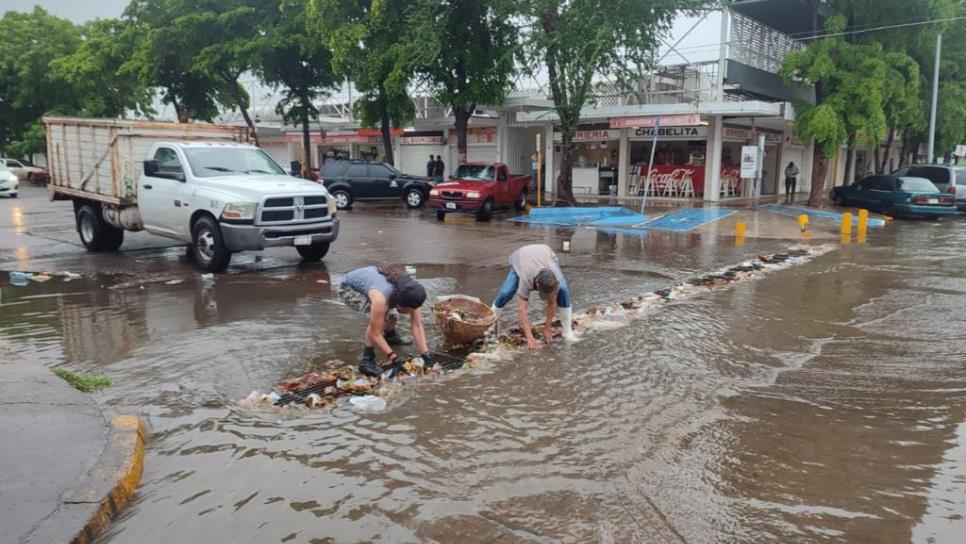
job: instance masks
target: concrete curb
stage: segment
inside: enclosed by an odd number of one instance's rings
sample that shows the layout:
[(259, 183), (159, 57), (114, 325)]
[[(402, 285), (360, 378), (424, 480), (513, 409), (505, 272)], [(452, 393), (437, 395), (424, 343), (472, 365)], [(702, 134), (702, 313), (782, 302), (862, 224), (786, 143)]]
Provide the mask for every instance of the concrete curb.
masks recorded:
[(144, 454), (148, 433), (140, 418), (136, 416), (112, 416), (105, 447), (97, 461), (82, 482), (63, 496), (60, 507), (33, 530), (23, 543), (42, 543), (69, 542), (73, 544), (89, 544), (109, 525), (112, 518), (126, 506), (139, 483), (142, 475)]

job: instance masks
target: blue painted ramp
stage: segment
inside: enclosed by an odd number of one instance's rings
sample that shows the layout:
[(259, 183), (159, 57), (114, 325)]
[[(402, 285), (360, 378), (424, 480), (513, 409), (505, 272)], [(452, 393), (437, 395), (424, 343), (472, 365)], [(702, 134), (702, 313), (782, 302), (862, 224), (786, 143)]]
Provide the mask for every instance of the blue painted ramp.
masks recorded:
[[(830, 219), (838, 223), (842, 221), (843, 212), (801, 206), (772, 203), (761, 206), (761, 209), (774, 213), (794, 217), (801, 215), (807, 215), (811, 218), (817, 218)], [(870, 216), (868, 220), (868, 226), (873, 227), (884, 227), (886, 223), (885, 219), (875, 218)], [(853, 214), (852, 221), (853, 226), (858, 224), (858, 219), (857, 214)]]
[(646, 229), (654, 229), (678, 231), (689, 231), (708, 223), (716, 221), (736, 213), (735, 210), (719, 208), (684, 208), (675, 211), (656, 219), (649, 221), (642, 226)]
[(603, 226), (636, 225), (644, 223), (647, 218), (626, 208), (620, 207), (572, 207), (568, 208), (533, 208), (528, 215), (510, 219), (511, 221), (541, 225), (568, 226)]

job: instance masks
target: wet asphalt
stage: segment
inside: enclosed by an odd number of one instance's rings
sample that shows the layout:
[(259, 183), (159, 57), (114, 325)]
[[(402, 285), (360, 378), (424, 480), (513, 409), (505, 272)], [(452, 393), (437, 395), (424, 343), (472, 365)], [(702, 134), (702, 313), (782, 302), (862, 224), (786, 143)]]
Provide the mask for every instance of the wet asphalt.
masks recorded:
[[(302, 265), (291, 247), (237, 256), (227, 272), (206, 283), (183, 257), (183, 248), (145, 233), (128, 236), (119, 254), (86, 254), (78, 243), (69, 203), (47, 201), (42, 191), (27, 188), (18, 200), (0, 200), (0, 270), (71, 271), (84, 277), (15, 287), (0, 277), (0, 340), (45, 363), (107, 374), (115, 384), (95, 396), (104, 409), (144, 415), (152, 431), (144, 478), (134, 500), (100, 542), (212, 541), (221, 542), (953, 542), (966, 532), (966, 399), (966, 220), (903, 221), (800, 266), (665, 307), (650, 317), (588, 334), (578, 343), (516, 356), (497, 365), (414, 382), (400, 389), (383, 414), (360, 413), (348, 407), (285, 413), (243, 406), (238, 399), (306, 371), (328, 368), (356, 358), (365, 321), (340, 304), (333, 288), (342, 273), (364, 264), (400, 263), (410, 266), (432, 295), (459, 292), (491, 301), (503, 279), (508, 253), (525, 243), (547, 243), (558, 251), (578, 309), (670, 286), (694, 275), (789, 246), (788, 240), (749, 240), (737, 246), (731, 237), (697, 233), (608, 234), (586, 229), (533, 228), (505, 221), (506, 213), (487, 225), (456, 216), (439, 225), (432, 214), (390, 203), (362, 204), (342, 215), (341, 237), (322, 264)], [(430, 324), (431, 343), (440, 339)]]

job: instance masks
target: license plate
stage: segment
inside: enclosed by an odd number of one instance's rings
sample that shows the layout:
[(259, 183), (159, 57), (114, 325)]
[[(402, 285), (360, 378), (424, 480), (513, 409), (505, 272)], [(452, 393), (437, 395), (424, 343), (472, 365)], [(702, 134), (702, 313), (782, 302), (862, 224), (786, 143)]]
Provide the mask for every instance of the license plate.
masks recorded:
[(931, 198), (927, 200), (928, 204), (938, 204), (938, 199), (932, 198)]
[(449, 203), (446, 203), (446, 208), (449, 209), (457, 209), (457, 207), (456, 203), (451, 202), (447, 202)]
[(312, 244), (312, 239), (311, 235), (304, 235), (302, 236), (296, 236), (294, 239), (294, 246), (307, 246)]

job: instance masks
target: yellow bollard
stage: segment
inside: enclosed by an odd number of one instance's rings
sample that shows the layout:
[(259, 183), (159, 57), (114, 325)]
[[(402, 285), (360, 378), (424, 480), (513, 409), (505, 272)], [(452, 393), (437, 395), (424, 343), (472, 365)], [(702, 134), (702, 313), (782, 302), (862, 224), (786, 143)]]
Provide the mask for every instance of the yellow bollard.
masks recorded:
[(803, 214), (798, 216), (798, 223), (800, 230), (802, 233), (806, 232), (808, 226), (809, 220), (808, 215)]
[(840, 237), (840, 244), (845, 245), (849, 245), (851, 242), (851, 235), (846, 233), (842, 233)]
[(745, 223), (742, 221), (738, 221), (735, 226), (735, 237), (741, 237), (745, 236), (747, 228)]
[(867, 233), (868, 219), (868, 210), (864, 209), (860, 209), (858, 213), (857, 230), (857, 237), (864, 239)]
[(847, 237), (851, 237), (852, 223), (852, 214), (848, 212), (842, 214), (841, 230), (841, 234), (843, 238)]

